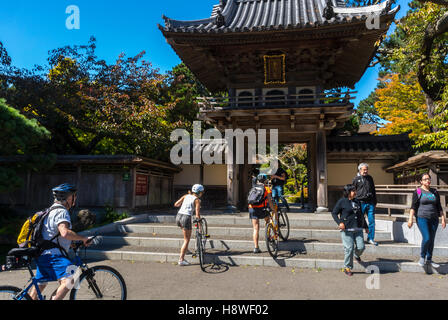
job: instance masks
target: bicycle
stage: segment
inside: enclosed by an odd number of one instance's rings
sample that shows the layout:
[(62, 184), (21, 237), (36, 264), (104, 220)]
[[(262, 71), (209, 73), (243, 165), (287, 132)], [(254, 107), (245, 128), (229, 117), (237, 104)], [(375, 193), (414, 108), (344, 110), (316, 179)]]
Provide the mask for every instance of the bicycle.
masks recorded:
[[(283, 241), (287, 241), (289, 237), (290, 229), (289, 220), (285, 208), (280, 208), (278, 211), (278, 205), (274, 204), (278, 213), (278, 221), (276, 221), (276, 217), (274, 212), (268, 208), (266, 209), (269, 211), (270, 219), (266, 226), (265, 237), (267, 247), (269, 254), (275, 259), (278, 255), (279, 239), (280, 237)], [(275, 227), (274, 221), (277, 223)]]
[(194, 258), (198, 257), (201, 269), (201, 270), (205, 272), (205, 263), (204, 259), (205, 253), (205, 248), (208, 237), (209, 238), (207, 222), (205, 218), (200, 218), (202, 219), (196, 219), (192, 222), (195, 223), (196, 233), (196, 251), (193, 255), (193, 259)]
[[(83, 242), (75, 242), (72, 247), (75, 254), (74, 265), (78, 268), (72, 272), (81, 272), (79, 276), (74, 279), (74, 286), (70, 292), (70, 300), (91, 300), (95, 299), (112, 300), (126, 300), (127, 292), (125, 281), (118, 271), (108, 266), (95, 266), (91, 268), (85, 263), (81, 259), (78, 254), (79, 249), (83, 246)], [(37, 258), (39, 249), (33, 247), (31, 248), (19, 248), (13, 249), (8, 253), (7, 264), (0, 269), (0, 272), (27, 268), (31, 277), (24, 289), (12, 286), (0, 286), (0, 300), (33, 300), (28, 293), (33, 286), (37, 290), (38, 300), (45, 300), (45, 298), (40, 290), (31, 266), (32, 259)], [(90, 239), (92, 242), (96, 236)]]

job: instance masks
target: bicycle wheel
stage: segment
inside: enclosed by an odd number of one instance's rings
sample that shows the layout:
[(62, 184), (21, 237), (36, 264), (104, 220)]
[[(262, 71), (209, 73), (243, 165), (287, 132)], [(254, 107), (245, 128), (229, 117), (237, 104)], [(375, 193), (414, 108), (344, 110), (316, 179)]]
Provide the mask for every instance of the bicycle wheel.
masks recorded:
[(196, 236), (196, 241), (197, 249), (196, 247), (198, 257), (199, 259), (200, 266), (202, 271), (205, 271), (204, 262), (204, 250), (203, 245), (202, 234), (201, 234), (198, 232)]
[[(20, 294), (23, 290), (19, 288), (12, 286), (0, 286), (0, 301), (7, 301), (16, 300), (16, 296)], [(26, 293), (22, 299), (23, 300), (32, 300), (30, 296), (27, 294)]]
[(276, 236), (273, 224), (269, 223), (266, 227), (266, 233), (265, 237), (268, 253), (274, 258), (276, 258), (278, 253), (279, 240), (278, 236)]
[(207, 239), (209, 235), (208, 234), (208, 227), (207, 222), (205, 218), (202, 218), (200, 221), (199, 229), (201, 234), (202, 240), (202, 246), (203, 250), (205, 250), (206, 244)]
[(290, 228), (289, 219), (285, 208), (281, 208), (281, 209), (278, 214), (279, 220), (279, 234), (283, 241), (287, 241), (289, 237), (290, 232)]
[(127, 296), (127, 292), (126, 285), (123, 278), (118, 271), (108, 266), (96, 266), (89, 269), (82, 274), (77, 285), (75, 283), (75, 288), (71, 290), (70, 296), (70, 300), (126, 300)]
[(208, 227), (207, 222), (205, 218), (202, 218), (200, 221), (200, 232), (203, 236), (207, 236), (208, 234)]

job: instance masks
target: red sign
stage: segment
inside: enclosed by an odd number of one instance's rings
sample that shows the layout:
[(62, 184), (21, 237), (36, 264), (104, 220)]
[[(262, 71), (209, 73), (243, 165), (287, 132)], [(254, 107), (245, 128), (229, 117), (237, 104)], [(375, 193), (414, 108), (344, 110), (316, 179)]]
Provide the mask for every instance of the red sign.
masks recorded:
[(134, 193), (138, 196), (144, 196), (148, 194), (148, 176), (144, 175), (141, 175), (137, 174), (136, 179), (136, 193)]

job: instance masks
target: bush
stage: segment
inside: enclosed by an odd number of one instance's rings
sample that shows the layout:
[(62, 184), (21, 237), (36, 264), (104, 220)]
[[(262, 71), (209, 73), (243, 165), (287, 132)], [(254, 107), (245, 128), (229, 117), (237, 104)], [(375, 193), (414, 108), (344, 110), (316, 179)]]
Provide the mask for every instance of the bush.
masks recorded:
[(102, 224), (108, 224), (125, 219), (130, 217), (129, 216), (128, 213), (124, 212), (125, 213), (120, 213), (116, 212), (114, 208), (110, 206), (106, 206), (106, 213), (104, 218), (102, 222)]

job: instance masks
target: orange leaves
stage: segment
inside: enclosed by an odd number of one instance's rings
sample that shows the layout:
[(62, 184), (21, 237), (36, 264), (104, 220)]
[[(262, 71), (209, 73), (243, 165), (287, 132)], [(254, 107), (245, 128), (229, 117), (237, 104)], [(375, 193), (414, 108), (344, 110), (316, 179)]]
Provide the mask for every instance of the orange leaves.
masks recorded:
[(426, 102), (424, 94), (420, 86), (414, 73), (409, 73), (405, 75), (395, 74), (390, 74), (380, 79), (385, 86), (376, 90), (378, 101), (374, 104), (379, 116), (386, 121), (383, 127), (379, 130), (379, 134), (398, 134), (406, 132), (410, 132), (410, 138), (416, 140), (420, 135), (431, 132), (428, 121)]

